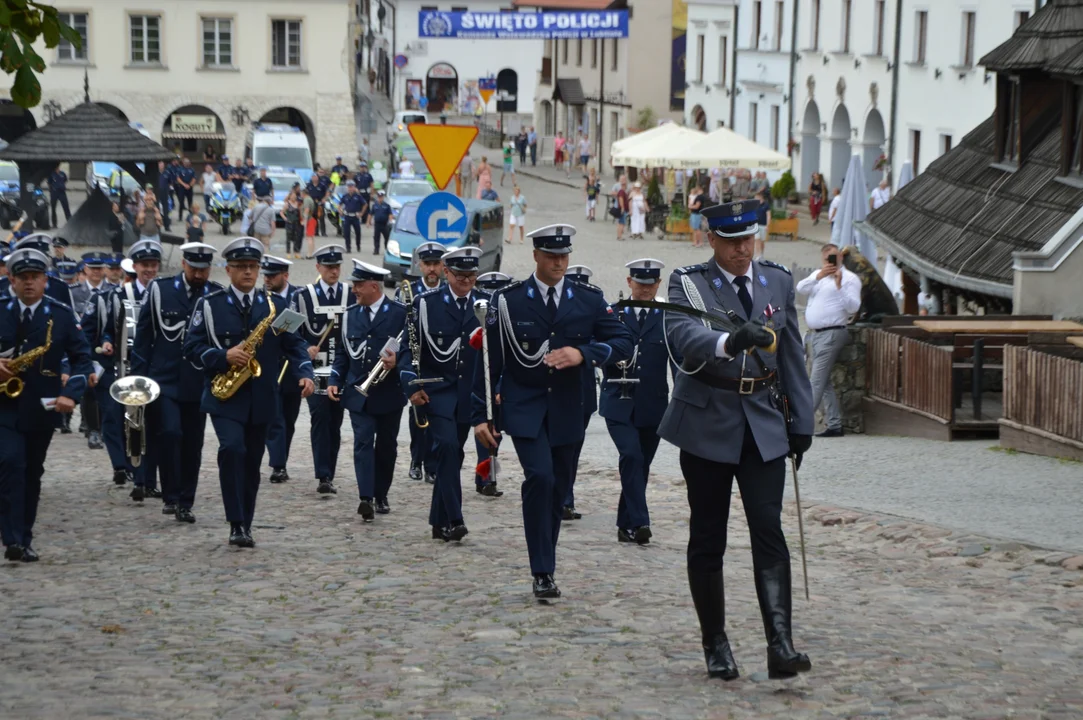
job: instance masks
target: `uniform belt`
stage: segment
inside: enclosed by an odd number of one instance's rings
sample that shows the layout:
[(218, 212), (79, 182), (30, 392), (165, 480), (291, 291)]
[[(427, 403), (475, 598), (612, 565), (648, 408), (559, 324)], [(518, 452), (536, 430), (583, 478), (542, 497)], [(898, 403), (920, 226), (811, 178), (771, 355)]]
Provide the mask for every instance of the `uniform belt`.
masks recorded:
[(844, 329), (847, 327), (843, 325), (836, 325), (834, 326), (830, 326), (822, 328), (811, 329), (812, 332), (823, 332), (831, 330)]
[(735, 391), (742, 395), (749, 395), (755, 392), (769, 387), (775, 380), (777, 374), (773, 371), (766, 376), (757, 378), (731, 378), (714, 376), (701, 372), (691, 376), (703, 383), (718, 389)]
[(344, 216), (349, 217), (356, 217), (360, 214), (358, 213), (353, 213), (348, 212), (344, 213)]

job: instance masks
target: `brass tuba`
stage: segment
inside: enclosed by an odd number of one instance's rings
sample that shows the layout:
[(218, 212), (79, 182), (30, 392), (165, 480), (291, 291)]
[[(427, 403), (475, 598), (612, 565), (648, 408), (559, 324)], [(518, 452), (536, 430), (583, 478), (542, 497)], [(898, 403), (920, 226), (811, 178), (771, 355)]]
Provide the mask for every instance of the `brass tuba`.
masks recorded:
[[(51, 333), (54, 321), (50, 319), (47, 324), (45, 344), (34, 348), (19, 356), (12, 359), (8, 364), (7, 369), (14, 376), (24, 371), (45, 355), (51, 345)], [(24, 388), (24, 382), (18, 377), (12, 377), (0, 385), (0, 395), (12, 398), (18, 398)]]
[(146, 438), (144, 416), (146, 406), (157, 399), (160, 394), (160, 385), (150, 378), (134, 375), (128, 375), (115, 381), (109, 388), (110, 397), (125, 408), (125, 438), (126, 454), (133, 467), (138, 467), (141, 463), (141, 459), (146, 453)]
[(230, 399), (240, 388), (243, 384), (253, 377), (260, 377), (262, 368), (254, 356), (276, 316), (276, 310), (271, 293), (267, 293), (266, 297), (269, 305), (269, 314), (252, 331), (241, 346), (247, 353), (253, 356), (248, 363), (242, 366), (231, 366), (227, 371), (216, 376), (212, 379), (211, 393), (217, 400), (222, 401)]

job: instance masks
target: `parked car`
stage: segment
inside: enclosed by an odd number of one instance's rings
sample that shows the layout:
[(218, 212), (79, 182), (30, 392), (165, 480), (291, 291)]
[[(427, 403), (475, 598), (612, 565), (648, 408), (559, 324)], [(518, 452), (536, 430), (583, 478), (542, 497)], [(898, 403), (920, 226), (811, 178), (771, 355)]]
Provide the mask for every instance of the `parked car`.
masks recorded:
[[(482, 200), (466, 199), (464, 203), (467, 211), (467, 223), (459, 239), (441, 241), (449, 249), (460, 247), (470, 244), (480, 246), (483, 252), (480, 263), (480, 273), (500, 270), (502, 262), (504, 227), (503, 207), (500, 203)], [(384, 255), (383, 267), (392, 273), (384, 280), (388, 288), (401, 281), (406, 271), (412, 268), (416, 273), (418, 269), (414, 263), (413, 253), (417, 246), (427, 241), (418, 230), (416, 215), (420, 201), (413, 201), (403, 205), (393, 225)]]
[(417, 111), (398, 111), (395, 115), (391, 123), (387, 126), (386, 140), (390, 146), (400, 133), (407, 132), (407, 126), (411, 124), (427, 124), (427, 118), (424, 113)]
[(422, 177), (404, 178), (396, 174), (391, 176), (385, 188), (388, 203), (391, 207), (393, 214), (397, 215), (403, 206), (409, 202), (421, 199), (436, 191), (431, 183)]

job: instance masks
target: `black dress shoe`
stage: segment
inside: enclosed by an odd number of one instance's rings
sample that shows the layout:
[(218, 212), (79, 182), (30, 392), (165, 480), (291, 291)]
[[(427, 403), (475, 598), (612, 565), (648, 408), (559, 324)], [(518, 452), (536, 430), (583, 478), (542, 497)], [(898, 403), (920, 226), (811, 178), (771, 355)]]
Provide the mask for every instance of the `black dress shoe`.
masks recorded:
[(618, 528), (618, 541), (624, 543), (635, 543), (635, 533), (633, 529)]
[(24, 550), (21, 559), (22, 562), (36, 562), (40, 559), (38, 554), (29, 545), (22, 549)]
[(4, 556), (6, 560), (18, 562), (21, 561), (25, 550), (21, 545), (14, 544), (6, 546)]
[(175, 515), (178, 510), (177, 504), (165, 502), (167, 503), (163, 503), (162, 510), (162, 515)]
[(432, 531), (432, 539), (440, 540), (444, 540), (443, 529), (434, 525), (431, 529)]
[(425, 478), (425, 482), (429, 484), (435, 484), (436, 480), (436, 475), (433, 473), (426, 473)]
[(484, 496), (493, 497), (499, 497), (503, 495), (503, 491), (498, 490), (496, 482), (489, 482), (476, 486), (476, 491)]
[(135, 486), (130, 494), (131, 499), (136, 502), (143, 502), (146, 496), (145, 489), (141, 486)]
[(563, 520), (574, 520), (581, 519), (582, 515), (581, 513), (576, 512), (574, 506), (565, 506), (563, 509)]
[(159, 499), (162, 498), (162, 493), (160, 489), (156, 488), (145, 488), (144, 491), (146, 497), (151, 498), (155, 498)]
[(177, 508), (175, 517), (178, 522), (195, 523), (197, 519), (191, 509), (185, 508)]
[(375, 512), (379, 514), (390, 514), (390, 506), (386, 500), (376, 500), (375, 507)]
[(450, 525), (441, 530), (442, 539), (446, 542), (459, 541), (468, 534), (468, 530), (464, 524), (458, 523), (460, 524)]
[(243, 528), (244, 539), (242, 547), (250, 548), (254, 548), (256, 544), (252, 535), (249, 528)]
[(321, 479), (318, 486), (317, 491), (320, 494), (337, 494), (337, 490), (330, 479)]
[(728, 639), (725, 632), (709, 638), (705, 638), (703, 646), (709, 677), (721, 679), (727, 681), (736, 680), (739, 676), (739, 671), (733, 656)]
[(127, 483), (129, 478), (126, 469), (114, 469), (113, 482), (117, 485), (123, 485)]
[(101, 439), (100, 433), (96, 431), (90, 431), (87, 437), (87, 441), (88, 449), (102, 449), (104, 445)]
[(287, 482), (289, 478), (288, 474), (285, 468), (274, 468), (270, 477), (270, 483), (279, 484)]
[(361, 515), (364, 521), (371, 522), (374, 518), (374, 506), (371, 498), (362, 498), (357, 509), (357, 514)]
[(239, 523), (231, 523), (231, 529), (229, 539), (229, 545), (239, 547), (245, 547), (246, 538), (243, 526)]
[(561, 593), (554, 580), (552, 575), (548, 574), (539, 574), (534, 576), (533, 587), (533, 593), (536, 599), (552, 599), (561, 597)]
[(821, 438), (827, 438), (840, 437), (844, 436), (844, 430), (841, 428), (829, 428), (820, 433), (816, 434), (816, 437)]
[(422, 479), (422, 470), (420, 465), (411, 464), (409, 471), (409, 479), (418, 481)]
[(641, 545), (649, 544), (652, 537), (652, 532), (649, 526), (641, 526), (634, 529), (634, 538), (635, 542)]

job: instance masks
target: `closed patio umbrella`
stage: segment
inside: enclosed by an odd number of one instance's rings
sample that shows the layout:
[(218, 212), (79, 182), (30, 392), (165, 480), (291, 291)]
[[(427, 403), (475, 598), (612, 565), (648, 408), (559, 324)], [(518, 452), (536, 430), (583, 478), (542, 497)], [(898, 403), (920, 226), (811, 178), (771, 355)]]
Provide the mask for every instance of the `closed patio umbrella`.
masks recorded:
[(832, 242), (840, 248), (851, 245), (856, 245), (863, 256), (875, 267), (877, 259), (877, 250), (875, 245), (862, 233), (854, 227), (855, 223), (864, 221), (869, 211), (869, 192), (866, 188), (860, 154), (853, 154), (845, 178), (841, 194), (841, 202), (832, 231)]

